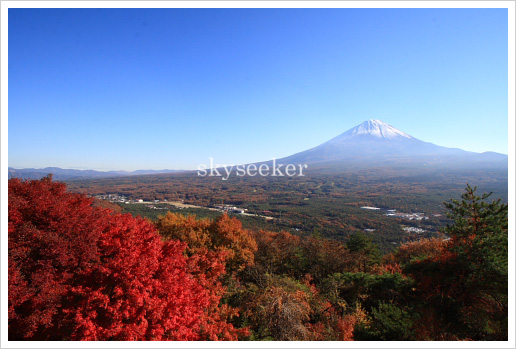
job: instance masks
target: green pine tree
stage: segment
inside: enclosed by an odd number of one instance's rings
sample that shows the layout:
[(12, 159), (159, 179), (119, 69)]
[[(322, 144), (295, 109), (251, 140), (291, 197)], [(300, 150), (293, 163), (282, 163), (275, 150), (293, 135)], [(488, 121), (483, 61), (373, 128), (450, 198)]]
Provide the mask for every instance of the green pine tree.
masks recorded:
[(350, 236), (346, 244), (346, 246), (350, 252), (360, 254), (364, 257), (362, 262), (363, 266), (362, 267), (364, 271), (369, 269), (372, 265), (380, 263), (381, 258), (381, 254), (379, 250), (377, 245), (373, 243), (371, 238), (360, 232), (356, 232)]
[(416, 280), (422, 299), (421, 310), (439, 319), (440, 324), (437, 328), (439, 338), (485, 340), (507, 340), (508, 302), (508, 206), (499, 200), (488, 202), (491, 193), (476, 196), (476, 188), (468, 185), (460, 200), (452, 200), (444, 204), (449, 211), (448, 216), (454, 221), (444, 229), (450, 238), (440, 255), (424, 260), (414, 262), (404, 270)]

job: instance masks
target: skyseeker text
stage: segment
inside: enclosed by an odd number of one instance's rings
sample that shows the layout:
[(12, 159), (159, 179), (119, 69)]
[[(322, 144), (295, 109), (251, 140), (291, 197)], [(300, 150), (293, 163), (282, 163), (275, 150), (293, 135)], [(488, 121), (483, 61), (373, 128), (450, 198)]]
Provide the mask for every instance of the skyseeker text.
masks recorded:
[(242, 165), (244, 164), (238, 165), (214, 164), (213, 158), (209, 158), (210, 162), (210, 165), (202, 164), (198, 165), (198, 169), (197, 173), (199, 177), (212, 176), (221, 177), (222, 180), (227, 180), (234, 172), (236, 176), (249, 176), (253, 177), (258, 175), (264, 177), (271, 176), (275, 177), (286, 176), (290, 177), (297, 176), (306, 176), (302, 171), (308, 168), (308, 164), (300, 164), (296, 165), (292, 164), (277, 164), (275, 159), (272, 160), (272, 168), (268, 163), (263, 163), (257, 166), (256, 164)]

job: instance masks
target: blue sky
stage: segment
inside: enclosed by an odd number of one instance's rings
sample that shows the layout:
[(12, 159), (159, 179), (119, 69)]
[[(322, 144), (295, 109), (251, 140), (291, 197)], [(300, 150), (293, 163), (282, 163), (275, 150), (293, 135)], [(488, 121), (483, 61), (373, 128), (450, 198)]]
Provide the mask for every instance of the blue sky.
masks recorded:
[(9, 9), (9, 87), (8, 144), (9, 166), (19, 168), (56, 166), (64, 168), (97, 169), (195, 169), (211, 157), (218, 163), (246, 163), (283, 157), (318, 145), (369, 119), (379, 119), (417, 138), (444, 146), (480, 152), (489, 151), (508, 153), (507, 9)]

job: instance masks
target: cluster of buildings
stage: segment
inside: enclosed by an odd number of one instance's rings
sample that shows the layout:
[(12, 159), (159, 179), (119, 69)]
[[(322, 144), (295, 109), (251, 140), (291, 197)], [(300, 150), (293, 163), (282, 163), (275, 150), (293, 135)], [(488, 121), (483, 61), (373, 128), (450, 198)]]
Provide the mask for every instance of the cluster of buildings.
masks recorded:
[(388, 210), (388, 213), (384, 214), (387, 216), (402, 218), (410, 220), (419, 220), (428, 219), (428, 217), (423, 213), (398, 213), (394, 211), (396, 210)]
[(229, 206), (225, 205), (227, 206), (215, 206), (215, 208), (223, 212), (229, 212), (242, 214), (246, 212), (247, 210), (248, 209), (239, 208), (235, 206)]
[(99, 199), (106, 200), (112, 202), (116, 202), (127, 203), (131, 200), (126, 199), (128, 198), (123, 195), (115, 194), (108, 194), (104, 195), (95, 195), (94, 197)]
[(385, 211), (385, 215), (387, 216), (401, 218), (411, 220), (417, 220), (428, 219), (428, 217), (423, 213), (404, 213), (398, 212), (397, 213), (395, 209), (384, 209), (376, 207), (366, 206), (360, 207), (362, 209), (377, 211)]
[[(406, 213), (398, 212), (394, 209), (385, 209), (377, 207), (368, 206), (364, 206), (360, 209), (363, 209), (382, 212), (385, 216), (401, 218), (409, 220), (413, 220), (420, 221), (424, 219), (428, 219), (430, 218), (421, 212), (417, 213)], [(422, 228), (414, 227), (403, 227), (402, 230), (408, 233), (422, 234), (428, 231)], [(376, 229), (363, 229), (364, 231), (369, 232), (374, 232)], [(439, 214), (435, 214), (432, 216), (437, 217), (442, 216)]]
[(407, 232), (419, 234), (426, 232), (427, 231), (421, 228), (413, 227), (404, 227), (403, 230)]
[[(142, 199), (137, 199), (131, 200), (126, 197), (127, 196), (116, 194), (107, 194), (103, 195), (95, 195), (94, 197), (99, 199), (106, 200), (112, 202), (116, 202), (128, 204), (133, 203), (144, 203), (146, 202)], [(161, 202), (160, 200), (151, 201), (156, 204)], [(161, 201), (162, 202), (167, 202), (167, 200), (166, 199)]]

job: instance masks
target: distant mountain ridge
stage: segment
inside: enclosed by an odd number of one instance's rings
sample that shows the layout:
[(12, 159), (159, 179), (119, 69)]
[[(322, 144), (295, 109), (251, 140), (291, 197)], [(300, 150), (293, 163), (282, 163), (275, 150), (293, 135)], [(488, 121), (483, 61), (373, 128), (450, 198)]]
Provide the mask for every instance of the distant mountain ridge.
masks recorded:
[(284, 163), (326, 164), (330, 165), (334, 163), (345, 164), (394, 164), (400, 162), (418, 164), (456, 164), (465, 163), (476, 164), (481, 163), (498, 166), (508, 166), (508, 155), (492, 152), (478, 153), (466, 151), (461, 149), (444, 147), (420, 140), (379, 120), (371, 119), (318, 146), (278, 160)]
[(39, 179), (49, 174), (53, 175), (54, 179), (63, 180), (93, 178), (102, 178), (115, 177), (130, 176), (152, 174), (159, 174), (181, 172), (184, 170), (154, 170), (118, 171), (104, 171), (88, 170), (64, 169), (57, 167), (49, 167), (40, 169), (32, 168), (17, 169), (10, 167), (8, 168), (9, 178), (16, 177), (14, 178), (31, 179)]

